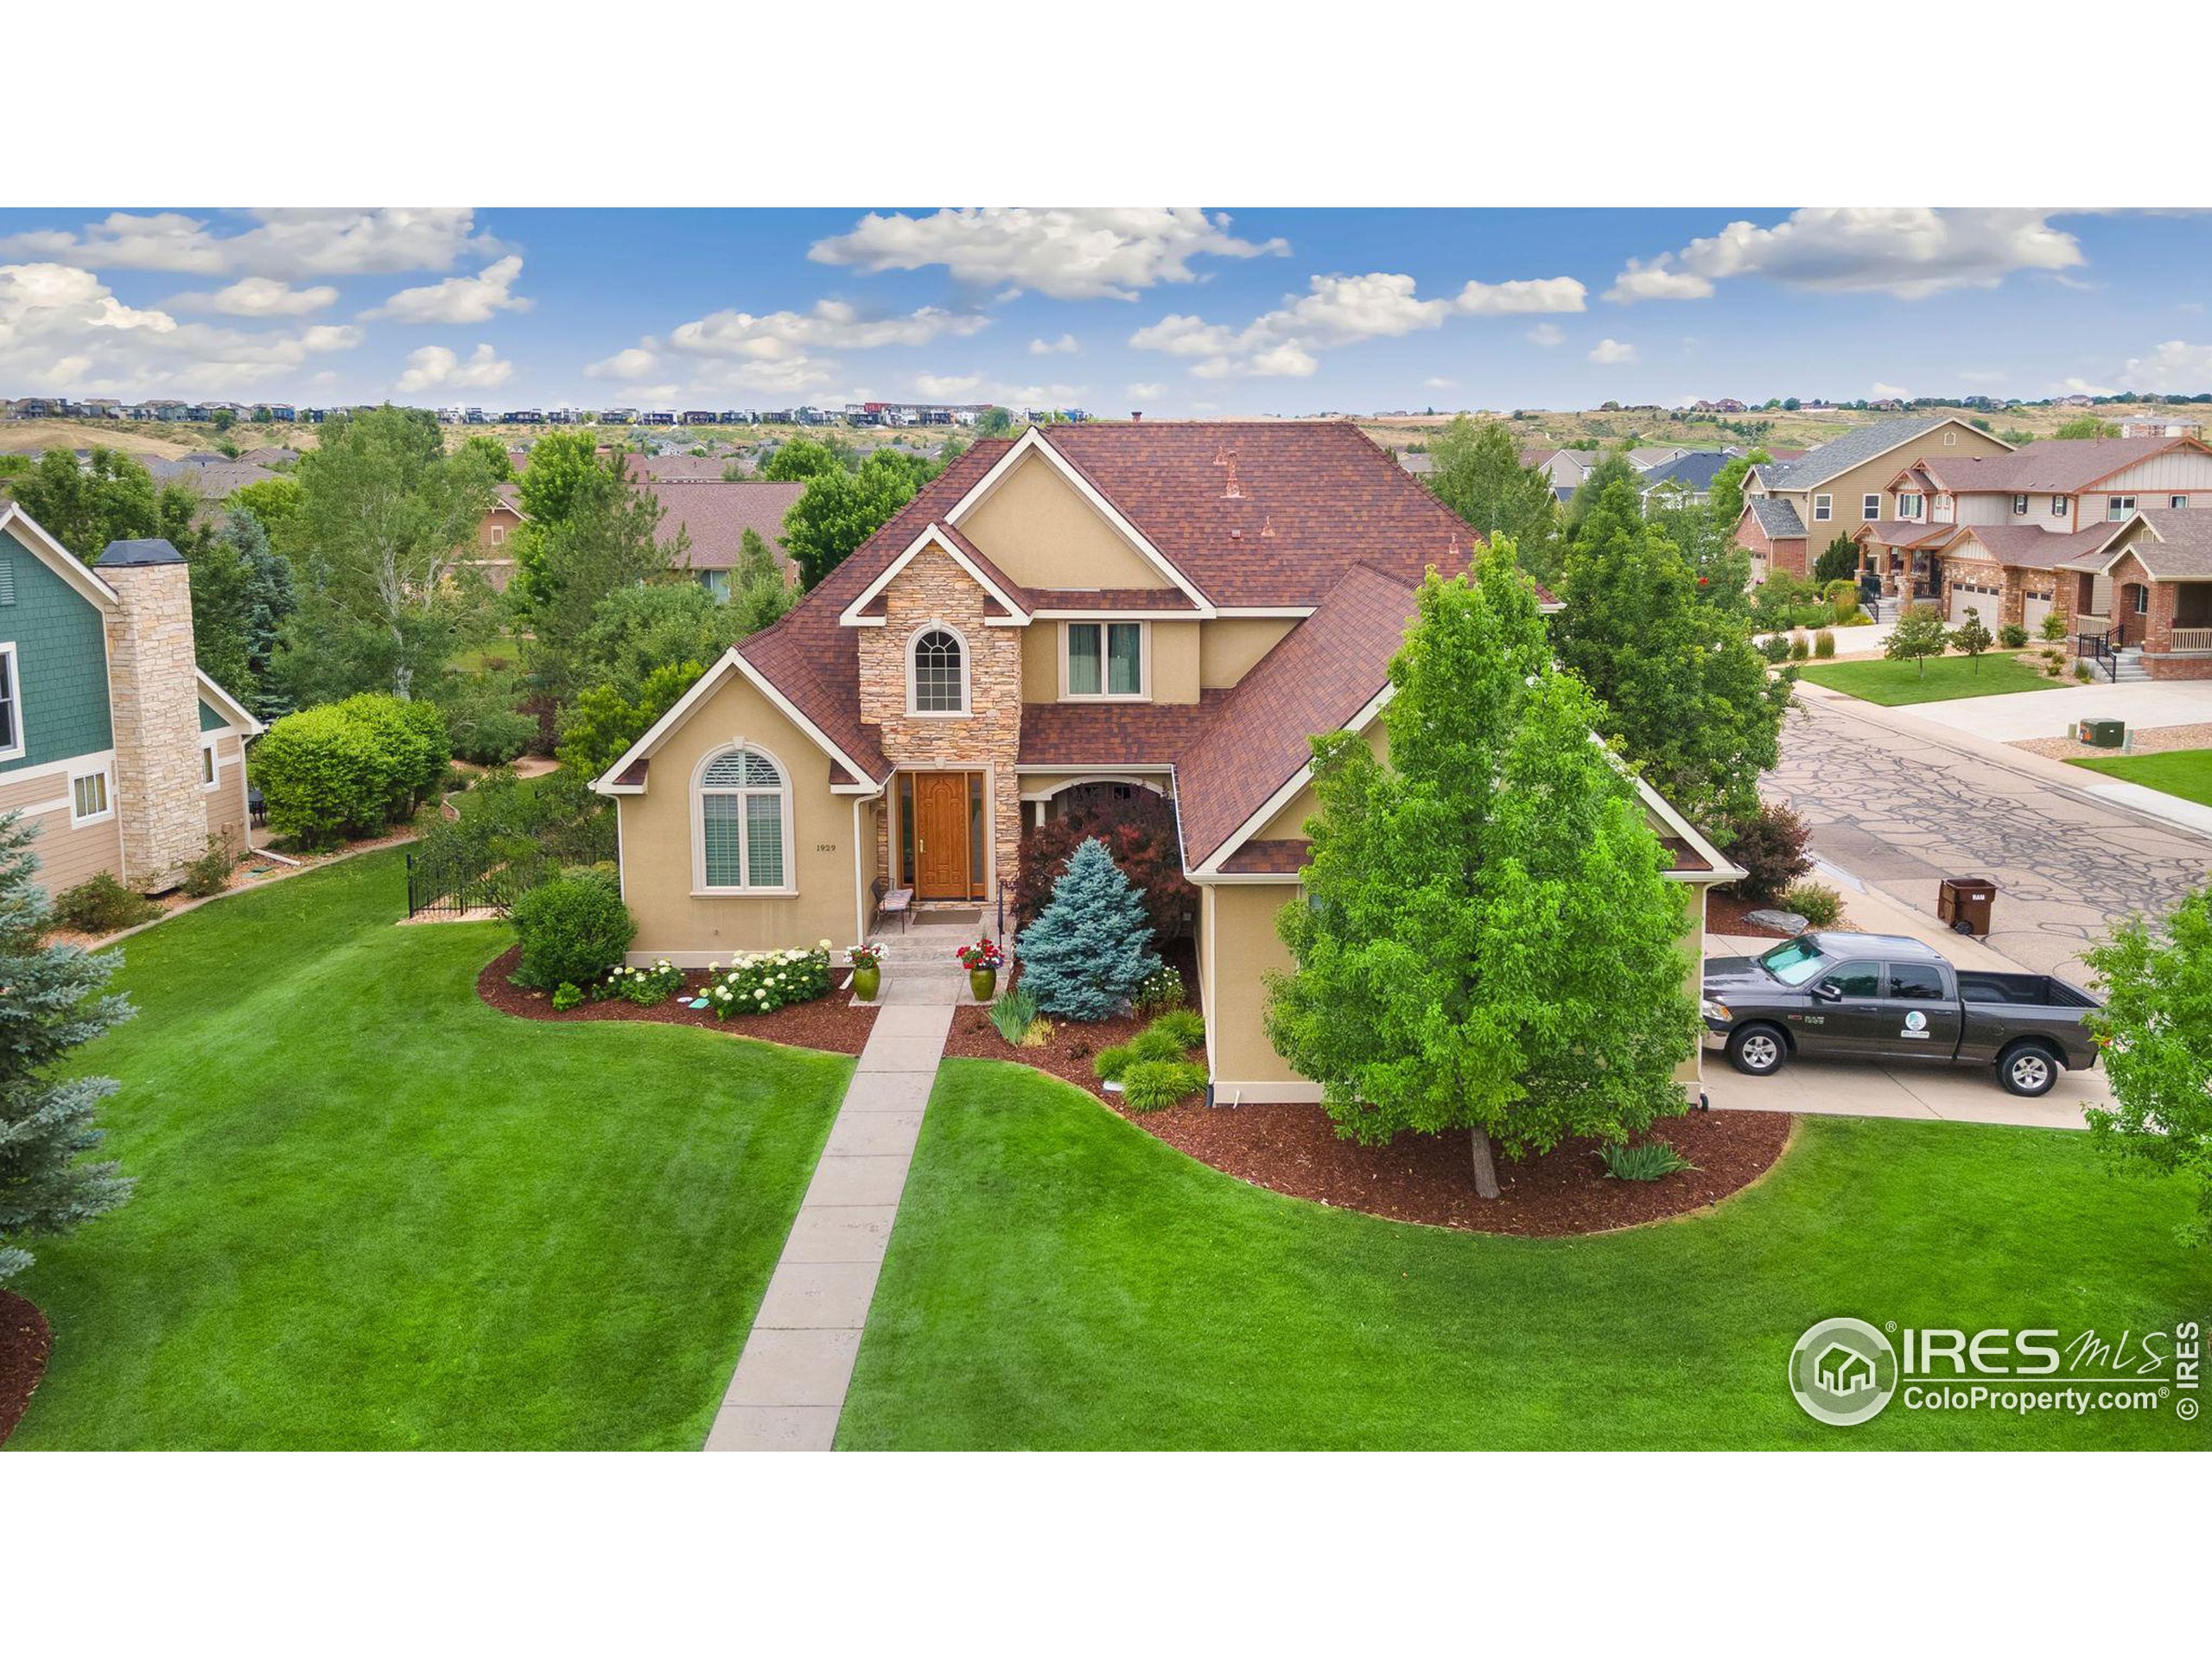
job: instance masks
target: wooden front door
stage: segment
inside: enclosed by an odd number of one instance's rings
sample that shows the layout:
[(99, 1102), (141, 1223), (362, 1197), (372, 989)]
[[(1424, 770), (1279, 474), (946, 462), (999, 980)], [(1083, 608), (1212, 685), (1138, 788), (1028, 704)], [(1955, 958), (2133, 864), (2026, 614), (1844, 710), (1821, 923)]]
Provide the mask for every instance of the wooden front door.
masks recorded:
[(967, 899), (971, 897), (972, 880), (969, 817), (969, 775), (962, 772), (917, 773), (914, 779), (914, 839), (917, 896), (921, 899)]

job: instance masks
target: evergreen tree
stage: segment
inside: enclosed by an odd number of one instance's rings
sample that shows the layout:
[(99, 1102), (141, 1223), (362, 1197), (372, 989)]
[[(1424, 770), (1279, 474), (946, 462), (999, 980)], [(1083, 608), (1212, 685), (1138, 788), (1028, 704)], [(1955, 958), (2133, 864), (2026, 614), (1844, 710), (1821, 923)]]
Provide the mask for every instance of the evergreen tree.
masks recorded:
[(1533, 588), (1504, 548), (1478, 553), (1472, 575), (1425, 581), (1416, 623), (1389, 671), (1395, 694), (1380, 715), (1389, 741), (1385, 760), (1357, 734), (1313, 739), (1316, 815), (1301, 898), (1281, 909), (1276, 924), (1296, 968), (1269, 978), (1268, 1035), (1297, 1071), (1319, 1083), (1340, 1135), (1379, 1145), (1408, 1130), (1471, 1129), (1477, 1192), (1496, 1198), (1492, 1138), (1516, 1155), (1585, 1134), (1619, 1141), (1688, 1105), (1673, 1073), (1696, 1043), (1696, 1007), (1684, 985), (1692, 963), (1679, 948), (1684, 909), (1630, 777), (1590, 735), (1600, 712), (1580, 682), (1555, 668)]
[(32, 1264), (22, 1240), (61, 1233), (124, 1202), (132, 1185), (112, 1162), (86, 1162), (84, 1156), (102, 1142), (92, 1109), (118, 1087), (111, 1078), (48, 1076), (67, 1053), (132, 1015), (125, 998), (105, 991), (118, 959), (43, 941), (49, 913), (45, 893), (33, 882), (38, 862), (29, 849), (35, 830), (11, 811), (0, 818), (0, 1282)]
[(1972, 671), (1978, 673), (1979, 658), (1995, 644), (1994, 638), (1981, 622), (1978, 607), (1968, 607), (1966, 611), (1965, 621), (1948, 634), (1949, 645), (1969, 657)]
[(1695, 575), (1656, 525), (1642, 518), (1636, 485), (1618, 478), (1600, 488), (1570, 542), (1557, 637), (1560, 658), (1601, 702), (1595, 728), (1619, 741), (1625, 756), (1676, 808), (1716, 825), (1757, 810), (1757, 776), (1778, 760), (1778, 736), (1790, 689), (1770, 677), (1752, 644), (1750, 620), (1738, 611), (1700, 601)]
[(1039, 1010), (1080, 1021), (1110, 1018), (1161, 965), (1153, 949), (1154, 931), (1139, 890), (1133, 888), (1101, 841), (1092, 837), (1076, 849), (1041, 915), (1018, 936), (1018, 953), (1022, 964), (1021, 987), (1033, 996)]

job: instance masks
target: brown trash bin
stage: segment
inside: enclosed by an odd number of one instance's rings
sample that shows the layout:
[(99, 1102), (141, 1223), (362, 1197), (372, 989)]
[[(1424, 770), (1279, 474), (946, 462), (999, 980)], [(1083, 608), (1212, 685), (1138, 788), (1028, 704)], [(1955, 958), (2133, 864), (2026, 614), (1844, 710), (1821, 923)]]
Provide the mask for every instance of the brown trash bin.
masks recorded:
[(1986, 875), (1945, 878), (1939, 887), (1937, 918), (1957, 932), (1986, 938), (1990, 931), (1993, 902), (1997, 885)]

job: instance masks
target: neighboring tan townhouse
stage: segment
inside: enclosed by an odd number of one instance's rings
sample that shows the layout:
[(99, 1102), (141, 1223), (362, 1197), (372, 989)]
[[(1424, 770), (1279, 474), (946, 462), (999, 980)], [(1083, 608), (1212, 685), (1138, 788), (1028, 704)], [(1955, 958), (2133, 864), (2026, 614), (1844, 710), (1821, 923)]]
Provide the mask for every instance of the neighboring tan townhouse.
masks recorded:
[[(622, 889), (638, 925), (633, 959), (702, 965), (740, 951), (868, 937), (882, 893), (995, 917), (1025, 834), (1082, 799), (1150, 790), (1176, 806), (1184, 868), (1201, 895), (1194, 919), (1212, 1087), (1222, 1101), (1319, 1098), (1273, 1051), (1263, 1032), (1264, 975), (1290, 966), (1274, 917), (1298, 892), (1312, 812), (1309, 735), (1350, 728), (1380, 744), (1389, 660), (1403, 639), (1425, 570), (1464, 569), (1473, 541), (1465, 525), (1349, 423), (1130, 423), (1061, 425), (975, 445), (810, 594), (785, 620), (732, 649), (594, 785), (618, 803)], [(1684, 949), (1700, 954), (1706, 887), (1740, 873), (1648, 788), (1644, 806), (1689, 896)]]
[(2000, 455), (2010, 453), (2011, 446), (1955, 416), (1928, 416), (1876, 422), (1852, 430), (1792, 460), (1764, 462), (1751, 468), (1744, 483), (1745, 507), (1737, 523), (1736, 541), (1753, 555), (1755, 582), (1777, 570), (1807, 578), (1816, 558), (1837, 537), (1852, 537), (1865, 525), (1899, 517), (1889, 499), (1890, 487), (1904, 465), (1928, 456)]
[(188, 569), (166, 540), (117, 541), (89, 569), (13, 503), (0, 505), (0, 811), (16, 810), (39, 827), (40, 883), (57, 893), (105, 871), (143, 893), (175, 887), (182, 865), (207, 851), (211, 836), (227, 836), (240, 854), (249, 845), (245, 742), (263, 728), (252, 714), (195, 666)]
[(2212, 509), (2212, 450), (2191, 436), (2042, 441), (2003, 455), (1929, 457), (1901, 468), (1886, 488), (1891, 516), (1859, 529), (1862, 576), (1877, 582), (1885, 598), (1933, 603), (1955, 624), (1974, 607), (1987, 627), (2017, 625), (2036, 632), (2050, 613), (2109, 614), (2109, 592), (2099, 589), (2089, 603), (2079, 603), (2056, 574), (2068, 562), (2097, 552), (2142, 510), (2177, 512)]
[(476, 535), (478, 550), (474, 563), (494, 592), (504, 592), (512, 580), (516, 567), (515, 535), (528, 520), (520, 505), (518, 487), (511, 482), (495, 486), (495, 499), (479, 524)]

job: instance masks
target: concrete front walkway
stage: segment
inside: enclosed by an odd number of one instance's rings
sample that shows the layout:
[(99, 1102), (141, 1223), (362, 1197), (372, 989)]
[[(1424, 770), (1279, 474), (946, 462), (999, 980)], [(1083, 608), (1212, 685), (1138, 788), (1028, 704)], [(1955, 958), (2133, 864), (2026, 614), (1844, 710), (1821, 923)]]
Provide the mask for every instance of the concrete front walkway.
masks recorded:
[(933, 999), (887, 1003), (879, 1013), (706, 1442), (706, 1451), (831, 1450), (862, 1332), (953, 1014), (953, 995), (966, 981), (941, 976), (908, 982), (913, 994)]

